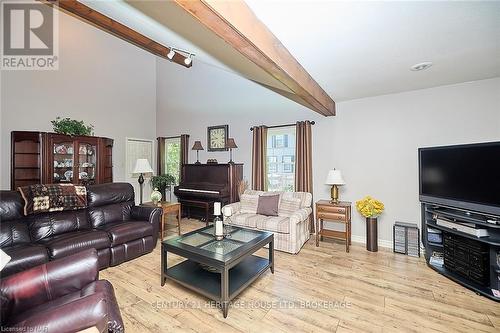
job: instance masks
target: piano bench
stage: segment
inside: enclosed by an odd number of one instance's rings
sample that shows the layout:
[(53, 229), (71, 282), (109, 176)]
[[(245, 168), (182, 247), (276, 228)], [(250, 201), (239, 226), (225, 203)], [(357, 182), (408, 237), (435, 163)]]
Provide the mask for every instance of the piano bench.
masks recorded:
[[(181, 199), (180, 201), (182, 209), (183, 216), (188, 216), (186, 217), (191, 218), (191, 213), (190, 208), (199, 208), (204, 209), (205, 215), (205, 217), (201, 219), (203, 220), (201, 221), (205, 220), (207, 226), (208, 226), (210, 219), (209, 220), (210, 214), (210, 208), (212, 204), (213, 206), (213, 202), (210, 201), (192, 200)], [(185, 210), (187, 210), (187, 214), (184, 214)]]

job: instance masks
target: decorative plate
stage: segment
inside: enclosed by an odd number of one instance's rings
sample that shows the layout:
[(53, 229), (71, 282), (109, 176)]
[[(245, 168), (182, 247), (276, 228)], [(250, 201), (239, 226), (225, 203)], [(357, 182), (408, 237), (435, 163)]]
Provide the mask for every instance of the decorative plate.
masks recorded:
[(66, 179), (67, 180), (71, 180), (73, 176), (73, 171), (69, 170), (65, 172), (64, 175)]

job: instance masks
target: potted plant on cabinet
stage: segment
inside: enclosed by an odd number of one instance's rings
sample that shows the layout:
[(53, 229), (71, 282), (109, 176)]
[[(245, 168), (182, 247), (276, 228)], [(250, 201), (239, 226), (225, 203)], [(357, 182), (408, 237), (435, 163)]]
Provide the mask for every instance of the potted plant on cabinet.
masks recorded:
[(176, 181), (174, 176), (173, 176), (169, 174), (164, 174), (162, 175), (154, 176), (150, 179), (150, 183), (153, 188), (157, 188), (160, 193), (162, 194), (162, 198), (166, 198), (166, 191), (168, 190), (170, 194), (170, 202), (171, 200), (171, 185), (174, 185)]
[(384, 208), (384, 204), (381, 202), (369, 196), (367, 196), (362, 199), (356, 202), (356, 207), (359, 212), (366, 218), (366, 250), (373, 252), (378, 252), (378, 246), (377, 217), (383, 212)]

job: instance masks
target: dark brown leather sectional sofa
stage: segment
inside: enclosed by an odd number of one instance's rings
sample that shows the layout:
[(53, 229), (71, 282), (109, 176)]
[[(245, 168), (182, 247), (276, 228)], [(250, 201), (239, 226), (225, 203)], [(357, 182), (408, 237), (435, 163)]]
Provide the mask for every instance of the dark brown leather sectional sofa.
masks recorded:
[(134, 189), (129, 183), (110, 183), (87, 186), (87, 208), (79, 210), (47, 213), (24, 216), (23, 212), (24, 202), (18, 191), (0, 191), (0, 248), (13, 258), (1, 272), (2, 278), (14, 273), (19, 272), (55, 259), (62, 258), (84, 250), (93, 248), (97, 250), (99, 269), (114, 266), (152, 251), (156, 245), (160, 220), (162, 212), (160, 208), (155, 208), (136, 206), (134, 202)]

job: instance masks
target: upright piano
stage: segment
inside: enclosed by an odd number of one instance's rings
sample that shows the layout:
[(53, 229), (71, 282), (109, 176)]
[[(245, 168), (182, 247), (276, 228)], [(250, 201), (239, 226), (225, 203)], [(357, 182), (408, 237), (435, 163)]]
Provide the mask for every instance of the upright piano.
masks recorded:
[(183, 216), (193, 217), (197, 217), (207, 221), (211, 220), (213, 215), (213, 202), (221, 202), (223, 206), (229, 203), (239, 201), (239, 194), (238, 189), (243, 176), (243, 164), (184, 164), (181, 169), (181, 179), (179, 185), (174, 188), (174, 193), (181, 204)]

